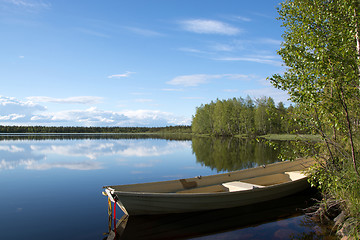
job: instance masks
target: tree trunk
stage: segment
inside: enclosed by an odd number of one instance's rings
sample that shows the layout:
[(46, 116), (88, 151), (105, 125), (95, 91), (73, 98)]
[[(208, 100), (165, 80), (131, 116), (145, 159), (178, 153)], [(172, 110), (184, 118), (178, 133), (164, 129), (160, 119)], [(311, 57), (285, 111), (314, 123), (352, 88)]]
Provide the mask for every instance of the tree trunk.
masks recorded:
[(353, 166), (358, 178), (360, 177), (360, 176), (357, 165), (355, 150), (353, 138), (351, 123), (349, 114), (346, 102), (345, 101), (344, 93), (342, 87), (341, 90), (342, 103), (345, 113), (347, 125), (349, 138), (350, 142), (352, 158)]

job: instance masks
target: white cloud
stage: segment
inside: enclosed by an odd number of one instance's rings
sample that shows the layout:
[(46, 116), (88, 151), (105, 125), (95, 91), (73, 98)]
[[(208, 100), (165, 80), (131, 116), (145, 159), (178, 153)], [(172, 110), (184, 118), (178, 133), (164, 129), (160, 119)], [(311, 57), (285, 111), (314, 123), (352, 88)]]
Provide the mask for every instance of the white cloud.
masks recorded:
[(273, 87), (267, 87), (265, 88), (257, 89), (253, 89), (244, 91), (245, 94), (248, 95), (253, 98), (259, 98), (265, 96), (273, 98), (276, 103), (281, 102), (282, 102), (287, 105), (291, 104), (291, 101), (288, 100), (290, 96), (284, 91), (277, 89)]
[(167, 89), (162, 89), (162, 91), (175, 92), (180, 92), (184, 90), (182, 89), (175, 89), (165, 88)]
[(6, 113), (10, 111), (15, 107), (22, 108), (26, 108), (26, 109), (30, 108), (34, 111), (35, 110), (45, 110), (45, 108), (30, 101), (26, 101), (26, 102), (19, 100), (13, 97), (9, 97), (1, 96), (0, 94), (0, 107), (1, 113)]
[(126, 78), (130, 76), (130, 75), (135, 73), (136, 72), (131, 72), (127, 71), (126, 73), (121, 74), (117, 74), (109, 75), (108, 78)]
[(131, 27), (126, 27), (124, 28), (134, 33), (145, 36), (150, 37), (154, 37), (163, 36), (164, 34), (151, 30), (141, 28)]
[(207, 54), (209, 53), (198, 49), (192, 48), (184, 47), (182, 48), (177, 49), (180, 51), (192, 53), (203, 54)]
[(236, 16), (235, 19), (247, 22), (250, 22), (251, 20), (251, 19), (246, 17), (240, 16)]
[(210, 80), (208, 79), (216, 78), (218, 78), (213, 75), (200, 74), (197, 74), (193, 75), (185, 75), (176, 77), (170, 81), (167, 82), (167, 84), (174, 85), (181, 85), (186, 87), (193, 86), (198, 86), (198, 85), (207, 83)]
[(185, 87), (193, 87), (208, 83), (212, 79), (219, 79), (223, 78), (230, 79), (239, 79), (244, 80), (249, 79), (250, 76), (246, 75), (238, 74), (217, 74), (213, 75), (203, 74), (196, 74), (192, 75), (185, 75), (176, 77), (173, 79), (167, 82), (167, 84), (174, 85), (181, 85)]
[(185, 20), (180, 22), (181, 25), (184, 30), (201, 34), (212, 34), (231, 35), (236, 35), (242, 32), (241, 31), (241, 30), (228, 24), (224, 23), (220, 21), (203, 19), (194, 19), (190, 20)]
[(224, 44), (218, 43), (216, 45), (215, 43), (212, 47), (211, 45), (212, 50), (225, 52), (229, 52), (234, 51), (235, 47), (234, 49), (234, 46), (228, 44)]
[(12, 122), (29, 121), (31, 117), (32, 117), (39, 111), (43, 111), (47, 109), (45, 107), (34, 103), (30, 101), (22, 101), (14, 98), (2, 96), (0, 96), (0, 120), (4, 123), (10, 121)]
[(27, 97), (28, 100), (35, 102), (48, 102), (55, 103), (74, 104), (97, 104), (101, 102), (103, 98), (102, 97), (90, 96), (81, 96), (65, 98), (55, 98), (43, 96), (30, 96), (32, 97)]
[(48, 122), (59, 123), (77, 123), (77, 125), (93, 126), (106, 125), (112, 125), (118, 123), (116, 122), (127, 120), (127, 117), (122, 114), (116, 112), (100, 110), (94, 107), (84, 110), (71, 110), (56, 112), (51, 112), (40, 114), (31, 119), (34, 121)]
[(164, 112), (159, 111), (145, 110), (139, 110), (131, 111), (133, 110), (129, 110), (124, 112), (123, 113), (130, 118), (143, 119), (149, 119), (147, 118), (156, 119), (163, 118), (164, 116), (168, 116), (172, 114)]
[(174, 125), (188, 125), (191, 123), (191, 119), (176, 116), (170, 113), (153, 110), (130, 110), (122, 112), (105, 111), (95, 108), (90, 108), (86, 110), (72, 110), (56, 112), (43, 113), (33, 117), (31, 121), (36, 122), (44, 123), (55, 125), (96, 126), (145, 126), (150, 127)]
[(276, 59), (279, 59), (271, 56), (250, 56), (248, 57), (222, 57), (214, 59), (214, 60), (225, 61), (239, 61), (254, 62), (258, 63), (267, 64), (275, 66), (282, 66), (283, 64), (283, 62), (279, 60)]
[(238, 80), (249, 80), (257, 76), (254, 75), (250, 75), (240, 74), (222, 74), (222, 76), (229, 79)]
[(177, 116), (171, 113), (159, 111), (157, 110), (130, 110), (122, 112), (124, 115), (128, 117), (127, 121), (122, 122), (122, 125), (129, 126), (134, 126), (135, 123), (139, 126), (157, 126), (180, 125), (190, 125), (191, 123), (191, 119), (185, 117)]
[(16, 114), (11, 114), (2, 116), (0, 114), (0, 120), (4, 121), (9, 120), (14, 121), (12, 120), (16, 120), (20, 118), (24, 118), (25, 116), (26, 115)]
[(45, 1), (39, 0), (3, 0), (3, 2), (15, 5), (19, 7), (29, 8), (33, 9), (50, 8), (51, 6), (51, 4)]
[[(46, 107), (36, 104), (31, 101), (24, 102), (13, 98), (4, 97), (0, 96), (0, 124), (5, 125), (34, 125), (57, 126), (129, 126), (134, 127), (138, 126), (155, 127), (174, 125), (189, 125), (192, 119), (181, 116), (177, 116), (171, 113), (154, 110), (128, 110), (123, 112), (109, 111), (104, 110), (93, 107), (84, 110), (82, 109), (73, 109), (61, 111), (45, 111)], [(45, 97), (36, 99), (43, 102), (49, 102), (52, 98)], [(84, 99), (77, 99), (78, 101), (71, 100), (75, 103), (87, 103)], [(148, 102), (152, 99), (137, 99), (141, 102)], [(57, 99), (57, 101), (64, 102), (64, 99)], [(71, 99), (65, 99), (68, 104)]]

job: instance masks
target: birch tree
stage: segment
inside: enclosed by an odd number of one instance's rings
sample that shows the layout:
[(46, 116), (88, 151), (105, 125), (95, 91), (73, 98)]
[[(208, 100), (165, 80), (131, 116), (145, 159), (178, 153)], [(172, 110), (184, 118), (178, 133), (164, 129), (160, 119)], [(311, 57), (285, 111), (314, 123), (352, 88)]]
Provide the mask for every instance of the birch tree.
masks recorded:
[(359, 20), (359, 0), (286, 0), (278, 11), (285, 30), (283, 35), (284, 41), (279, 52), (287, 68), (286, 72), (282, 75), (274, 75), (270, 80), (275, 87), (285, 90), (290, 94), (292, 101), (300, 105), (306, 114), (308, 123), (321, 134), (326, 144), (327, 156), (336, 168), (342, 163), (350, 160), (357, 175), (359, 176), (358, 165), (358, 152), (356, 148), (359, 127), (357, 123), (359, 118), (359, 102), (360, 98), (359, 91), (359, 64), (360, 48), (358, 24)]

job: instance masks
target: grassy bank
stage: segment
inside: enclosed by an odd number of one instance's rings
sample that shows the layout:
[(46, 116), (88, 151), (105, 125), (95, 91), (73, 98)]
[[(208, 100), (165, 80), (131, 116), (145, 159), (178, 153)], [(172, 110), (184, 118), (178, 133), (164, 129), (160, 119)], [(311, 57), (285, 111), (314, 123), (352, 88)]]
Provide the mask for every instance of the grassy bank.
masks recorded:
[[(340, 237), (344, 237), (344, 239), (360, 239), (360, 177), (356, 172), (351, 160), (345, 158), (334, 162), (328, 159), (324, 159), (318, 162), (311, 170), (309, 179), (312, 185), (320, 189), (323, 195), (323, 199), (317, 211), (321, 222), (332, 222), (334, 225), (334, 229)], [(353, 238), (348, 238), (350, 236)]]
[(263, 138), (269, 140), (273, 140), (290, 141), (294, 140), (311, 141), (321, 141), (321, 136), (319, 135), (301, 134), (268, 134), (266, 135), (258, 136), (259, 138)]

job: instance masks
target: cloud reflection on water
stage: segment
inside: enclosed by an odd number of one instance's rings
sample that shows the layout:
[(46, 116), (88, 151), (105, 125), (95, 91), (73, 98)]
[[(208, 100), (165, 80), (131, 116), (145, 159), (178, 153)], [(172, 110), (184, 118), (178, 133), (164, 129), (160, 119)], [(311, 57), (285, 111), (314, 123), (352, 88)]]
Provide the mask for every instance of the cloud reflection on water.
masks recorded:
[(42, 163), (34, 162), (33, 164), (27, 165), (26, 169), (33, 170), (46, 170), (54, 168), (63, 168), (71, 170), (91, 170), (102, 169), (102, 163), (96, 162), (86, 161), (82, 161), (84, 162), (62, 162), (46, 163)]
[(23, 142), (13, 142), (13, 141), (8, 144), (4, 141), (0, 147), (0, 170), (12, 170), (18, 167), (22, 166), (26, 168), (30, 166), (36, 162), (47, 159), (45, 155), (44, 155), (33, 152), (30, 145)]
[(29, 170), (47, 170), (57, 168), (61, 168), (71, 170), (92, 170), (103, 169), (105, 162), (111, 161), (118, 162), (120, 161), (115, 159), (121, 159), (121, 163), (127, 163), (131, 160), (131, 165), (135, 168), (150, 168), (162, 161), (159, 159), (146, 159), (150, 157), (156, 157), (168, 155), (173, 153), (179, 149), (187, 148), (191, 148), (191, 142), (187, 141), (156, 141), (144, 139), (145, 140), (98, 140), (78, 140), (46, 141), (3, 141), (0, 147), (0, 170), (9, 170), (17, 168), (21, 168)]

